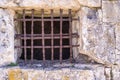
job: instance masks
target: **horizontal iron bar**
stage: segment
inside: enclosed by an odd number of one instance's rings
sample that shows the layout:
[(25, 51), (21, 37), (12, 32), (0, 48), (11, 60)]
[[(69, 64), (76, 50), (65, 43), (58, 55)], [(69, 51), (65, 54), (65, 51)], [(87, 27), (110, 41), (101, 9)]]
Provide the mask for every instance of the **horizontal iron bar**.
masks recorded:
[[(22, 34), (16, 34), (15, 38), (18, 39), (25, 39), (23, 38), (30, 39), (31, 37), (31, 36), (35, 38), (33, 39), (42, 39), (42, 35), (40, 34), (36, 34), (30, 35), (32, 34), (26, 34), (26, 36), (25, 36)], [(45, 36), (43, 36), (47, 39), (50, 39), (51, 38), (51, 34), (45, 34)], [(59, 34), (54, 34), (53, 37), (56, 38), (61, 38), (59, 36), (61, 35)], [(63, 36), (62, 34), (63, 38), (69, 38), (69, 34), (63, 34)], [(72, 37), (74, 37), (78, 38), (80, 36), (76, 34), (73, 34)]]
[[(33, 36), (42, 36), (42, 34), (33, 34)], [(17, 36), (24, 36), (24, 34), (14, 34)], [(60, 34), (53, 34), (53, 36), (60, 36)], [(69, 34), (62, 34), (62, 36), (69, 36)], [(26, 36), (32, 36), (32, 34), (26, 34)], [(51, 34), (45, 34), (45, 36), (51, 36)], [(72, 35), (79, 35), (76, 33), (72, 33)]]
[[(69, 39), (69, 36), (65, 36), (61, 38), (65, 39)], [(33, 39), (42, 39), (42, 37), (33, 37)], [(16, 37), (16, 39), (24, 39), (24, 37)], [(50, 37), (44, 37), (44, 39), (53, 39)], [(54, 39), (59, 39), (60, 37), (56, 36), (58, 37), (54, 37)], [(26, 37), (26, 39), (31, 39), (31, 37)]]
[[(33, 36), (42, 36), (42, 34), (33, 34)], [(16, 34), (16, 36), (24, 36), (24, 34)], [(60, 36), (60, 34), (53, 34), (53, 36)], [(61, 34), (64, 36), (68, 36), (70, 34)], [(51, 34), (44, 34), (47, 36), (51, 36)], [(77, 35), (77, 33), (73, 33), (72, 35)], [(26, 34), (27, 36), (31, 36), (31, 34)]]
[[(15, 46), (15, 48), (22, 48), (26, 47), (27, 48), (31, 48), (31, 46)], [(66, 45), (62, 46), (62, 48), (69, 48), (71, 46), (68, 45), (64, 46)], [(33, 48), (44, 48), (41, 46), (33, 46)], [(72, 45), (72, 47), (79, 47), (79, 45)], [(52, 46), (43, 46), (46, 48), (51, 48)], [(60, 48), (60, 46), (53, 46), (55, 48)]]
[[(31, 37), (31, 36), (35, 37), (39, 37), (43, 35), (41, 34), (32, 34), (34, 35), (30, 34), (26, 34), (26, 37)], [(16, 38), (17, 36), (24, 37), (24, 34), (15, 34)], [(76, 33), (72, 33), (73, 36), (80, 36)], [(60, 36), (60, 34), (53, 34), (53, 36)], [(69, 36), (69, 34), (62, 34), (62, 36)], [(51, 34), (45, 34), (45, 36), (51, 36)]]
[[(42, 19), (29, 19), (25, 18), (27, 19), (13, 19), (16, 21), (33, 21), (31, 20), (36, 21), (42, 21)], [(64, 19), (63, 17), (62, 21), (69, 21), (69, 17), (68, 19)], [(79, 18), (72, 18), (72, 20), (77, 21), (75, 20), (79, 20)], [(51, 19), (44, 19), (44, 21), (51, 21)], [(53, 19), (53, 21), (60, 21), (60, 19)]]

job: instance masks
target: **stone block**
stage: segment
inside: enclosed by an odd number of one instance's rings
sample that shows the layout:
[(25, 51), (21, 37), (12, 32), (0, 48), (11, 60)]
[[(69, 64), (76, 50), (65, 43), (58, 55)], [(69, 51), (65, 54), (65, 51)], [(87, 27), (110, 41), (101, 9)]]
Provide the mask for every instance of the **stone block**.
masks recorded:
[(46, 9), (44, 10), (53, 9), (62, 9), (69, 10), (67, 9), (77, 10), (81, 7), (80, 6), (78, 2), (74, 0), (68, 0), (70, 1), (66, 0), (33, 0), (35, 1), (31, 0), (4, 0), (0, 1), (0, 7), (7, 8), (11, 8), (17, 10), (15, 9), (19, 10), (20, 8), (23, 9), (23, 8), (30, 9), (32, 8), (33, 10), (33, 8), (38, 10), (41, 9)]
[(14, 53), (14, 14), (15, 14), (13, 10), (5, 9), (0, 9), (0, 65), (6, 65), (11, 63), (15, 63), (16, 62), (16, 58), (13, 56), (15, 56)]
[(23, 70), (17, 69), (12, 69), (8, 71), (8, 79), (11, 80), (28, 80), (28, 74), (24, 72), (21, 71)]
[(0, 68), (0, 80), (112, 80), (110, 79), (115, 80), (119, 80), (120, 76), (120, 71), (119, 73), (120, 68), (118, 66), (114, 66), (111, 68), (105, 68), (105, 67), (101, 65), (89, 64), (76, 64), (74, 67), (73, 65), (70, 69), (69, 67), (63, 68), (54, 67), (53, 69), (53, 67), (49, 67), (49, 71), (48, 69), (34, 68), (16, 67), (12, 68), (10, 67), (4, 68)]
[(82, 7), (81, 10), (80, 14), (81, 18), (80, 21), (82, 29), (82, 43), (83, 41), (82, 50), (80, 52), (91, 57), (91, 58), (99, 63), (108, 64), (114, 64), (115, 60), (115, 33), (114, 35), (115, 31), (115, 26), (112, 24), (102, 23), (101, 20), (101, 16), (99, 16), (99, 15), (103, 14), (99, 12), (99, 9), (95, 9), (84, 7)]
[(101, 0), (78, 0), (80, 4), (81, 5), (91, 7), (101, 7)]
[(120, 66), (113, 66), (112, 69), (112, 79), (115, 80), (119, 80), (120, 78)]
[(118, 0), (110, 0), (112, 1), (108, 0), (110, 1), (106, 0), (103, 0), (102, 2), (102, 6), (103, 18), (103, 22), (109, 22), (113, 23), (120, 22), (120, 14), (119, 16), (120, 11), (120, 7), (119, 4), (120, 6), (120, 1)]

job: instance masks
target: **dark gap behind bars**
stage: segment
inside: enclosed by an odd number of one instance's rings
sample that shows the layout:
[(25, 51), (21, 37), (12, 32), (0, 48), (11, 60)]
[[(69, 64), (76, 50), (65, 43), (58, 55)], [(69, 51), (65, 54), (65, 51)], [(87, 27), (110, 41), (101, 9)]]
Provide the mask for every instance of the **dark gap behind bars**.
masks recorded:
[[(42, 48), (38, 49), (40, 48), (34, 48), (33, 52), (34, 51), (33, 57), (34, 55), (34, 59), (38, 60), (42, 60), (43, 59), (42, 54)], [(34, 27), (33, 31), (34, 29), (34, 34), (41, 34), (42, 32), (41, 21), (34, 21)], [(60, 34), (60, 21), (53, 21), (54, 24), (53, 29), (53, 34)], [(45, 21), (44, 24), (44, 30), (45, 34), (51, 34), (51, 28), (50, 24), (51, 26), (51, 21)], [(63, 21), (62, 28), (63, 26), (62, 31), (62, 33), (65, 34), (67, 34), (65, 33), (69, 34), (69, 21)], [(70, 48), (63, 48), (62, 55), (63, 55), (62, 59), (65, 60), (65, 59), (69, 59), (70, 55)], [(45, 54), (46, 60), (51, 60), (51, 48), (46, 48), (45, 50)], [(27, 21), (26, 24), (26, 34), (31, 34), (31, 21)], [(54, 60), (59, 60), (59, 55), (60, 53), (59, 48), (54, 48)], [(32, 46), (42, 46), (42, 41), (41, 39), (37, 39), (36, 40), (35, 39), (33, 43), (35, 44)], [(65, 39), (62, 39), (62, 45), (69, 45), (69, 38)], [(31, 57), (31, 49), (29, 48), (27, 48), (27, 59), (29, 59), (30, 61)], [(53, 40), (54, 42), (54, 46), (60, 46), (60, 39), (55, 39)], [(51, 39), (45, 39), (45, 46), (51, 46)], [(27, 39), (27, 46), (31, 46), (31, 40), (29, 39)], [(20, 59), (24, 59), (24, 49), (22, 49), (22, 57), (21, 55)], [(31, 17), (29, 16), (24, 17), (27, 19), (31, 19)], [(22, 34), (24, 34), (23, 26), (23, 22), (22, 25)], [(42, 19), (39, 17), (34, 17), (34, 19)], [(22, 44), (24, 47), (24, 40), (22, 40)], [(59, 19), (59, 17), (54, 17), (54, 19)], [(46, 19), (50, 19), (50, 17), (46, 17), (48, 18), (44, 18)], [(64, 17), (62, 18), (66, 19), (69, 17)]]

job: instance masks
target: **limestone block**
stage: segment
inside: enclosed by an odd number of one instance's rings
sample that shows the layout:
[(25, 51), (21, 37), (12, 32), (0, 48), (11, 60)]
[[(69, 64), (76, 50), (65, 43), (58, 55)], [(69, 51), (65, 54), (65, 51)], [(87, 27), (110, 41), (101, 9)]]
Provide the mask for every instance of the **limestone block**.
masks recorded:
[[(47, 68), (43, 67), (37, 68), (36, 67), (32, 68), (28, 68), (27, 66), (27, 68), (20, 66), (22, 67), (15, 67), (11, 68), (11, 67), (4, 68), (0, 68), (0, 80), (110, 80), (107, 78), (105, 78), (112, 75), (114, 77), (111, 79), (115, 80), (119, 80), (119, 68), (115, 67), (114, 66), (112, 70), (109, 68), (103, 68), (105, 67), (101, 65), (87, 64), (75, 64), (74, 66), (62, 68), (61, 66), (61, 68), (57, 67), (45, 67)], [(110, 72), (111, 71), (113, 72)]]
[(14, 14), (15, 14), (13, 10), (5, 9), (0, 9), (0, 65), (5, 65), (16, 61), (14, 57), (14, 23), (13, 18), (14, 20)]
[(112, 79), (115, 80), (119, 80), (120, 78), (120, 66), (113, 66), (112, 69)]
[[(70, 1), (66, 0), (35, 0), (37, 1), (29, 0), (30, 1), (26, 0), (28, 1), (24, 0), (19, 3), (20, 7), (26, 7), (28, 8), (32, 7), (33, 8), (34, 7), (46, 9), (61, 9), (59, 8), (64, 9), (79, 9), (80, 7), (78, 3), (73, 0), (68, 0)], [(67, 6), (66, 7), (66, 5), (67, 5)]]
[[(78, 38), (74, 38), (73, 36), (72, 43), (74, 45), (81, 45), (81, 38), (80, 34), (81, 32), (80, 21), (72, 21), (72, 33), (75, 33), (79, 35), (79, 37)], [(73, 53), (76, 53), (72, 55), (74, 56), (72, 57), (76, 60), (80, 60), (76, 58), (80, 58), (79, 55), (79, 48), (77, 47), (73, 47)], [(75, 14), (77, 15), (73, 18), (77, 18), (81, 16), (79, 15)], [(81, 46), (79, 46), (79, 47), (80, 47)]]
[(0, 68), (0, 80), (17, 80), (15, 79), (20, 80), (119, 80), (120, 78), (120, 66), (112, 66), (111, 68), (107, 68), (101, 65), (87, 64), (77, 64), (73, 67), (69, 68), (70, 67), (63, 68), (59, 68), (55, 67), (57, 68), (50, 67), (47, 69), (43, 68), (45, 69), (39, 68), (28, 68), (26, 69), (25, 67), (21, 67), (17, 68), (19, 67), (9, 68), (11, 67), (4, 68)]
[(82, 5), (90, 7), (101, 7), (101, 0), (78, 0), (81, 6)]
[(0, 80), (8, 80), (8, 77), (7, 72), (8, 74), (7, 69), (0, 68)]
[(17, 5), (18, 0), (1, 0), (0, 3), (0, 7), (16, 7)]
[[(28, 80), (46, 80), (45, 71), (43, 70), (38, 70), (33, 69), (29, 70), (28, 77)], [(27, 72), (28, 72), (28, 70), (23, 70)]]
[(79, 78), (77, 79), (82, 80), (95, 80), (93, 72), (90, 70), (82, 70), (77, 74), (79, 74)]
[(112, 78), (111, 71), (113, 70), (110, 68), (105, 68), (105, 73), (104, 71), (106, 79), (107, 80), (111, 80)]
[(108, 0), (110, 1), (106, 0), (108, 1), (104, 0), (102, 2), (102, 6), (103, 18), (103, 22), (114, 22), (112, 23), (116, 22), (120, 22), (120, 14), (119, 16), (120, 11), (120, 7), (119, 4), (120, 6), (120, 1), (118, 0), (111, 0), (113, 1)]
[(118, 22), (115, 26), (115, 31), (116, 35), (115, 33), (116, 37), (116, 62), (115, 63), (120, 65), (120, 24)]
[(17, 9), (23, 8), (32, 9), (34, 8), (39, 10), (40, 9), (47, 9), (45, 10), (52, 9), (67, 9), (65, 10), (69, 9), (78, 10), (80, 7), (79, 3), (77, 1), (73, 0), (68, 0), (70, 1), (66, 0), (4, 0), (0, 1), (0, 7), (8, 8)]
[(80, 8), (79, 2), (78, 4), (75, 0), (68, 0), (70, 1), (66, 0), (52, 0), (52, 8), (55, 9), (61, 9), (59, 8), (64, 9), (71, 9), (76, 10)]
[(45, 8), (51, 8), (52, 4), (52, 1), (50, 0), (33, 0), (35, 1), (31, 0), (26, 0), (28, 1), (24, 0), (20, 0), (19, 5), (21, 7), (27, 7), (32, 8), (30, 7), (35, 7), (40, 8), (38, 7)]
[[(15, 25), (14, 30), (14, 34), (20, 34), (21, 32), (21, 25), (19, 21), (14, 21), (14, 27)], [(21, 59), (18, 57), (21, 57), (22, 51), (22, 49), (20, 48), (15, 48), (14, 51), (15, 55), (15, 59), (17, 60)], [(21, 46), (22, 45), (22, 41), (19, 39), (14, 39), (14, 46)], [(15, 15), (15, 18), (18, 18), (18, 15)]]
[(106, 80), (106, 76), (103, 74), (105, 74), (104, 69), (104, 67), (100, 66), (96, 66), (98, 67), (95, 67), (93, 71), (95, 76), (95, 79), (98, 80)]
[(81, 32), (82, 36), (82, 39), (83, 45), (81, 50), (80, 48), (80, 52), (83, 54), (87, 55), (99, 63), (107, 64), (108, 63), (113, 63), (114, 65), (115, 59), (115, 37), (114, 37), (115, 35), (114, 34), (115, 26), (111, 24), (103, 23), (102, 25), (101, 21), (101, 17), (99, 15), (102, 13), (98, 13), (100, 12), (96, 9), (93, 9), (85, 7), (84, 6), (81, 10), (80, 15), (81, 15), (81, 19), (80, 22), (81, 20), (82, 34)]
[(28, 76), (27, 73), (26, 73), (19, 69), (10, 69), (8, 72), (8, 79), (11, 80), (28, 80)]
[[(104, 66), (99, 65), (87, 64), (88, 65), (84, 64), (80, 65), (82, 64), (75, 64), (75, 68), (76, 68), (81, 69), (85, 71), (85, 70), (89, 70), (93, 72), (89, 72), (94, 75), (93, 80), (106, 80), (105, 70), (104, 72), (105, 69)], [(77, 69), (75, 69), (75, 70), (76, 70)], [(91, 76), (92, 76), (92, 75), (91, 74)], [(83, 75), (83, 77), (84, 77), (84, 76)], [(88, 78), (88, 80), (89, 80), (89, 79)], [(92, 80), (92, 79), (91, 78), (91, 80)]]
[(53, 80), (51, 79), (56, 80), (62, 80), (62, 73), (63, 75), (62, 70), (49, 70), (51, 71), (46, 71), (46, 78), (49, 80)]

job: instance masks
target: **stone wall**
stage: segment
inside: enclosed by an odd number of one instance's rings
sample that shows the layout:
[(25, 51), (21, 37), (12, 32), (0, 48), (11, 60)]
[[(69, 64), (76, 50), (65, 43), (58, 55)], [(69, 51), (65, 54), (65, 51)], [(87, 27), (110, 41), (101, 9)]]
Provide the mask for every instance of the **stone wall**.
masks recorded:
[[(14, 69), (12, 68), (3, 68), (0, 70), (0, 74), (4, 75), (2, 76), (0, 76), (0, 80), (111, 80), (111, 76), (109, 76), (111, 71), (111, 69), (109, 68), (104, 68), (103, 66), (97, 65), (81, 65), (77, 64), (72, 67), (70, 68), (63, 68), (59, 69), (61, 68), (47, 69), (48, 68), (41, 69), (41, 66), (38, 70), (38, 67), (37, 69), (31, 68), (33, 69), (29, 69), (14, 67)], [(116, 79), (113, 80), (117, 80), (117, 78), (118, 77), (115, 77)], [(107, 77), (105, 76), (106, 74), (107, 76)]]
[[(20, 75), (20, 79), (19, 78), (16, 79), (19, 80), (21, 80), (22, 77), (23, 79), (24, 80), (41, 80), (39, 77), (41, 76), (43, 78), (42, 80), (45, 78), (45, 80), (49, 79), (50, 80), (84, 80), (119, 80), (120, 78), (120, 15), (119, 17), (120, 9), (120, 1), (118, 0), (34, 0), (36, 1), (30, 0), (1, 0), (0, 3), (0, 67), (1, 65), (0, 72), (0, 80), (5, 80), (7, 79), (12, 80), (16, 80), (15, 76)], [(31, 9), (33, 8), (37, 10), (44, 9), (47, 11), (51, 10), (49, 9), (54, 9), (57, 15), (57, 10), (61, 9), (61, 7), (65, 11), (69, 10), (67, 9), (72, 9), (73, 17), (80, 17), (80, 21), (73, 22), (73, 32), (75, 32), (79, 34), (79, 38), (77, 40), (73, 39), (73, 44), (80, 44), (79, 48), (74, 48), (73, 51), (74, 57), (76, 61), (80, 62), (81, 56), (82, 55), (87, 56), (87, 60), (93, 61), (95, 63), (90, 65), (86, 64), (88, 66), (87, 67), (82, 64), (77, 64), (71, 66), (75, 68), (73, 68), (67, 67), (67, 70), (63, 70), (63, 68), (56, 70), (50, 68), (49, 67), (50, 71), (43, 71), (47, 69), (40, 70), (38, 70), (42, 68), (37, 69), (15, 68), (17, 67), (9, 68), (4, 68), (1, 66), (9, 64), (14, 63), (18, 60), (16, 56), (18, 56), (16, 51), (14, 51), (14, 42), (15, 44), (20, 41), (14, 41), (14, 35), (17, 28), (16, 24), (14, 21), (14, 17), (15, 19), (16, 12), (20, 11), (23, 9)], [(98, 66), (93, 65), (97, 62)]]
[(81, 49), (80, 52), (89, 56), (99, 63), (108, 64), (114, 64), (115, 62), (115, 36), (114, 32), (115, 34), (115, 27), (114, 25), (110, 23), (106, 23), (102, 21), (102, 9), (98, 8), (99, 9), (95, 8), (82, 7), (80, 11), (80, 13), (81, 17), (80, 22), (82, 29), (81, 36), (82, 34), (82, 42), (83, 44)]
[(15, 63), (16, 62), (15, 58), (14, 49), (14, 14), (15, 14), (13, 10), (7, 9), (0, 9), (0, 65), (5, 65), (12, 62)]
[(119, 58), (119, 39), (119, 9), (120, 11), (119, 4), (119, 0), (101, 0), (103, 1), (97, 0), (91, 0), (93, 1), (85, 0), (78, 0), (80, 3), (81, 7), (77, 14), (79, 17), (80, 15), (80, 27), (78, 32), (82, 32), (78, 34), (82, 37), (80, 37), (79, 41), (81, 45), (79, 51), (79, 52), (88, 56), (98, 63), (107, 64), (108, 66), (113, 65), (115, 64), (120, 65)]
[[(45, 68), (41, 67), (32, 68), (28, 67), (14, 67), (13, 68), (11, 67), (7, 68), (3, 67), (5, 68), (0, 68), (0, 80), (119, 80), (120, 76), (120, 74), (118, 66), (114, 66), (110, 68), (102, 66), (103, 65), (85, 64), (73, 64), (68, 66), (68, 64), (66, 65), (70, 68), (66, 68), (66, 66), (58, 67), (49, 67)], [(59, 65), (61, 65), (60, 63)]]

